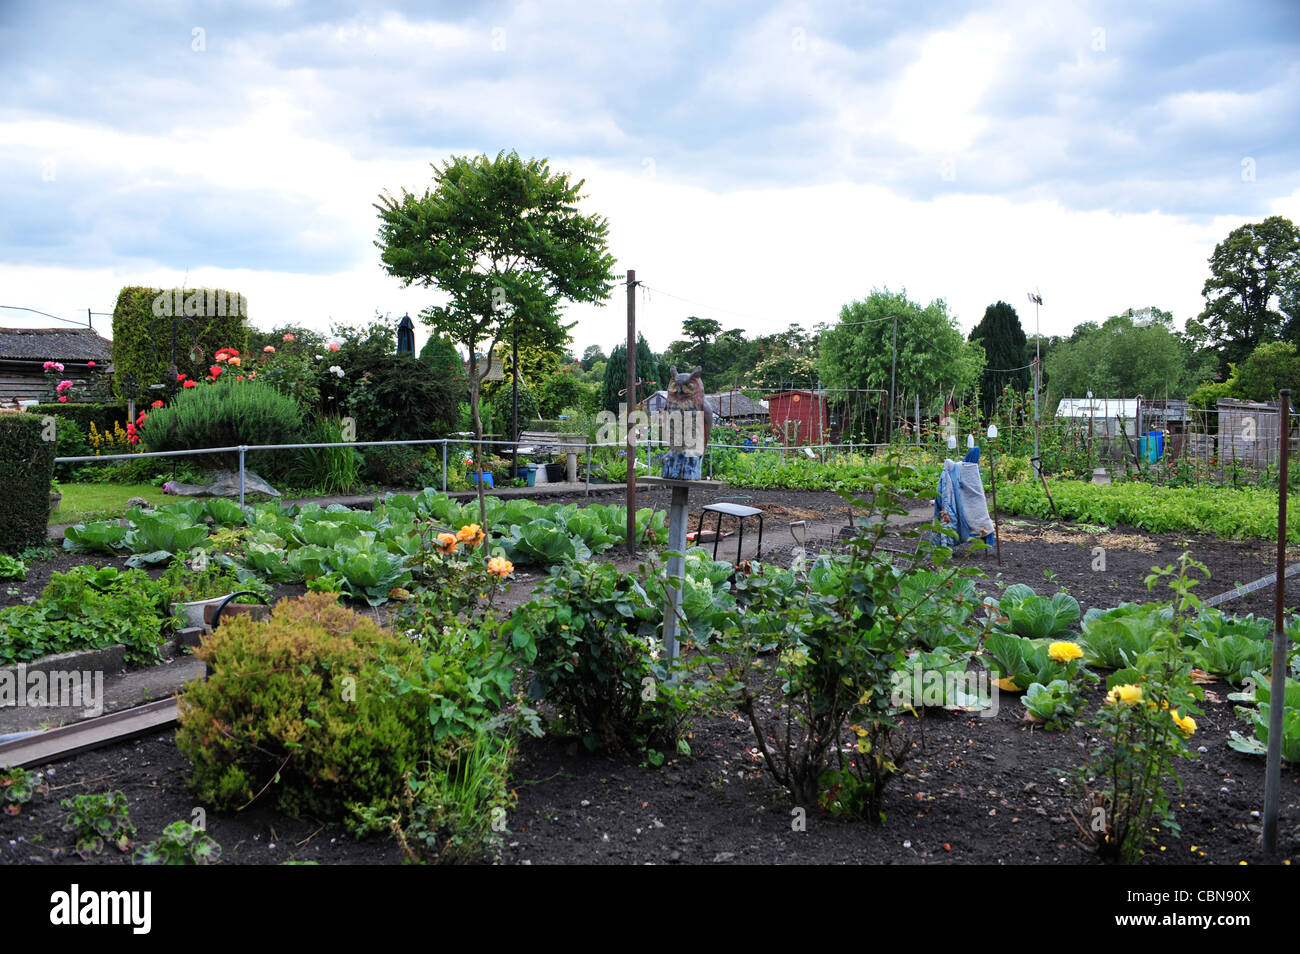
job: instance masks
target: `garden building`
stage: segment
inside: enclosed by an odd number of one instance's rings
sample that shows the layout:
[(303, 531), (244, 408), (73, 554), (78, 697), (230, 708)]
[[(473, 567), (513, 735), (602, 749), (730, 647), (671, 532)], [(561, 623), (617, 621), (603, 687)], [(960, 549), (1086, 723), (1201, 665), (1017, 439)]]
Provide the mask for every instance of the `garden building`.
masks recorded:
[(52, 400), (52, 389), (43, 365), (50, 360), (64, 365), (63, 375), (68, 379), (85, 380), (110, 372), (112, 343), (89, 328), (38, 328), (32, 329), (0, 328), (0, 403), (12, 403), (18, 400)]
[(769, 396), (766, 400), (772, 429), (785, 444), (821, 444), (829, 437), (829, 429), (825, 393), (809, 390), (793, 390)]

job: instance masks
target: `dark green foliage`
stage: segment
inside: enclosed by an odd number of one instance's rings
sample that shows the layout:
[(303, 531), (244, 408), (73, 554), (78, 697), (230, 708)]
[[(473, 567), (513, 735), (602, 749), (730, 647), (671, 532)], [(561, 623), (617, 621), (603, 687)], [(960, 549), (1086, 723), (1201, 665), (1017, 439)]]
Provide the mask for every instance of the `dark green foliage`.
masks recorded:
[[(607, 363), (602, 393), (602, 407), (616, 414), (620, 403), (628, 403), (627, 395), (619, 393), (626, 389), (627, 369), (627, 351), (625, 343), (614, 347)], [(638, 334), (636, 354), (636, 374), (639, 382), (646, 382), (637, 386), (635, 403), (639, 403), (658, 390), (665, 388), (667, 383), (667, 372), (653, 355), (644, 337)]]
[(1300, 397), (1300, 356), (1295, 345), (1290, 342), (1273, 341), (1260, 344), (1234, 369), (1231, 379), (1233, 396), (1246, 400), (1264, 402), (1277, 402), (1280, 389), (1291, 388), (1293, 405)]
[(1295, 341), (1299, 315), (1294, 313), (1300, 281), (1300, 231), (1289, 219), (1274, 215), (1259, 223), (1250, 223), (1235, 229), (1217, 246), (1209, 261), (1211, 273), (1202, 290), (1207, 305), (1199, 317), (1187, 322), (1187, 333), (1199, 343), (1217, 350), (1221, 372), (1226, 378), (1230, 364), (1241, 362), (1260, 344), (1285, 334)]
[(445, 377), (455, 386), (456, 400), (460, 402), (468, 400), (468, 381), (465, 360), (450, 339), (442, 335), (432, 334), (419, 353), (419, 360), (428, 366), (435, 377)]
[(980, 342), (984, 346), (986, 365), (980, 379), (981, 401), (985, 415), (992, 415), (997, 399), (1005, 386), (1023, 392), (1032, 386), (1030, 370), (1026, 367), (1026, 337), (1015, 309), (1005, 302), (999, 301), (987, 307), (983, 318), (970, 333), (968, 340)]
[(440, 438), (452, 430), (458, 418), (459, 408), (455, 387), (450, 379), (433, 374), (426, 364), (408, 355), (386, 354), (362, 351), (349, 358), (344, 373), (352, 388), (346, 399), (347, 410), (355, 420), (358, 440), (412, 440)]
[(0, 552), (14, 553), (43, 544), (47, 536), (50, 484), (53, 474), (53, 461), (56, 454), (56, 441), (43, 439), (57, 436), (57, 428), (47, 428), (40, 416), (28, 414), (0, 414), (0, 486), (6, 490), (0, 500)]
[[(160, 295), (167, 295), (166, 306), (175, 312), (175, 291), (128, 285), (121, 290), (113, 313), (113, 333), (114, 393), (123, 403), (130, 397), (152, 401), (156, 393), (148, 390), (150, 384), (175, 385), (168, 372), (171, 359), (171, 337), (174, 319), (177, 327), (177, 370), (192, 378), (204, 379), (218, 349), (229, 347), (244, 353), (249, 345), (245, 303), (238, 293), (221, 290), (187, 290), (180, 292), (183, 315), (178, 319), (155, 315), (154, 304)], [(226, 315), (216, 315), (217, 305), (222, 302)], [(128, 379), (133, 379), (134, 395), (128, 393)]]

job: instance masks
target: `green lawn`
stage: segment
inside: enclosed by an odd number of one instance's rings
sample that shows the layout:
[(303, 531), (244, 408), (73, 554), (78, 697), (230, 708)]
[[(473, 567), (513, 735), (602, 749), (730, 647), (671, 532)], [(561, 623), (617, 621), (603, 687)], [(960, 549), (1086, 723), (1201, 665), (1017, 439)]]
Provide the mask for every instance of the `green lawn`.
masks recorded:
[(63, 495), (59, 507), (51, 515), (50, 524), (69, 524), (120, 516), (127, 511), (126, 502), (131, 497), (142, 497), (155, 505), (184, 500), (192, 498), (163, 494), (161, 488), (150, 484), (86, 483), (62, 483), (59, 488)]

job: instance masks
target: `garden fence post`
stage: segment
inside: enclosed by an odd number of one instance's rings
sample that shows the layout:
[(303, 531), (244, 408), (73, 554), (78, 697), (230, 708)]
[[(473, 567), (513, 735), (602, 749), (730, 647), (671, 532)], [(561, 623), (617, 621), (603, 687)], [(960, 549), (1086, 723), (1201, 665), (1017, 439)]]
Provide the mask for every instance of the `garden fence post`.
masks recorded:
[(585, 495), (590, 497), (591, 468), (591, 445), (589, 440), (586, 445), (585, 487)]
[(248, 445), (239, 445), (239, 484), (240, 504), (241, 512), (245, 504), (245, 453)]
[(1281, 749), (1283, 737), (1283, 717), (1285, 708), (1288, 640), (1284, 621), (1285, 584), (1287, 529), (1287, 503), (1289, 452), (1290, 389), (1281, 389), (1279, 397), (1280, 451), (1279, 472), (1278, 539), (1269, 723), (1267, 751), (1263, 829), (1263, 850), (1271, 855), (1276, 849), (1281, 777)]
[(448, 453), (448, 439), (444, 437), (443, 442), (442, 453), (442, 490), (445, 494), (447, 490), (447, 475)]

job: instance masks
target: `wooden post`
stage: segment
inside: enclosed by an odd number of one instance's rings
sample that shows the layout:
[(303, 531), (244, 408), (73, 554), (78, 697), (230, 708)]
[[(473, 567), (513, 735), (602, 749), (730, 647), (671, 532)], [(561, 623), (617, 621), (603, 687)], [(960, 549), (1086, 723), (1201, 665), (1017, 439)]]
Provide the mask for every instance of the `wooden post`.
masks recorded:
[[(664, 624), (664, 637), (666, 658), (671, 663), (679, 656), (678, 632), (684, 585), (684, 556), (674, 555), (668, 558), (666, 570), (668, 580), (677, 582), (667, 586), (669, 604), (666, 608)], [(686, 528), (689, 509), (688, 504), (689, 487), (685, 486), (672, 486), (671, 496), (668, 551), (673, 554), (684, 554), (686, 549)]]
[(1290, 389), (1281, 389), (1279, 404), (1280, 443), (1279, 476), (1278, 537), (1273, 645), (1263, 827), (1263, 849), (1270, 855), (1276, 850), (1281, 778), (1281, 751), (1287, 668), (1288, 640), (1284, 624), (1284, 616), (1287, 527), (1287, 500), (1289, 456)]
[[(629, 269), (627, 273), (627, 340), (626, 419), (625, 426), (630, 419), (636, 404), (636, 369), (635, 270)], [(636, 551), (636, 505), (635, 493), (636, 475), (635, 430), (628, 425), (626, 443), (626, 527), (627, 547), (629, 555), (634, 556)]]

